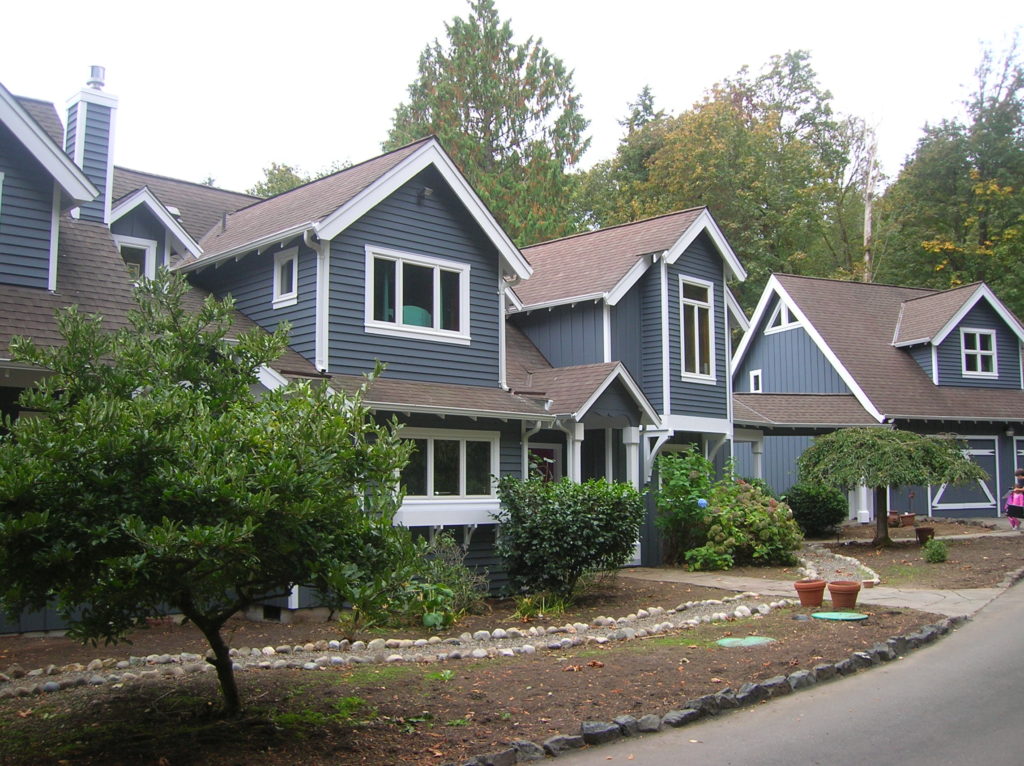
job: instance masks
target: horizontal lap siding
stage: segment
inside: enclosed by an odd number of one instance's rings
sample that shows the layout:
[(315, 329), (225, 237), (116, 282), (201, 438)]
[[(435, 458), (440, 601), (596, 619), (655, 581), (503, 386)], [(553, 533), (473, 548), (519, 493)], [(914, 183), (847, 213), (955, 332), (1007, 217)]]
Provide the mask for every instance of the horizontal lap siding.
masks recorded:
[(560, 306), (518, 315), (515, 323), (537, 347), (554, 367), (562, 367), (603, 362), (603, 304), (590, 301), (570, 306)]
[(908, 348), (908, 352), (929, 378), (932, 378), (933, 373), (932, 364), (933, 360), (931, 343)]
[[(671, 357), (670, 378), (671, 411), (673, 415), (724, 418), (728, 417), (728, 373), (729, 340), (726, 334), (724, 280), (722, 259), (706, 234), (701, 234), (669, 269), (668, 285), (669, 309), (668, 313), (669, 341)], [(682, 378), (679, 276), (692, 277), (713, 283), (714, 301), (714, 336), (715, 342), (714, 361), (716, 376), (714, 384), (697, 383)]]
[(662, 315), (661, 286), (661, 275), (660, 266), (655, 266), (648, 270), (631, 292), (636, 291), (640, 297), (640, 377), (638, 381), (645, 395), (658, 412), (664, 412), (663, 380)]
[(40, 165), (25, 151), (7, 128), (0, 123), (0, 173), (4, 174), (0, 187), (0, 283), (31, 287), (46, 288), (48, 284), (51, 217), (53, 202), (53, 182)]
[[(937, 352), (940, 385), (994, 388), (1021, 388), (1021, 372), (1018, 339), (987, 302), (982, 301), (974, 307), (940, 345)], [(990, 329), (996, 331), (996, 358), (998, 374), (997, 379), (975, 378), (965, 378), (961, 371), (961, 337), (959, 328)]]
[(611, 361), (621, 361), (634, 380), (639, 382), (642, 378), (642, 333), (640, 289), (635, 286), (611, 309), (612, 340), (611, 345), (612, 357)]
[[(357, 375), (373, 367), (376, 359), (387, 363), (387, 376), (400, 379), (497, 387), (499, 380), (499, 313), (498, 280), (499, 254), (437, 172), (428, 168), (348, 228), (332, 242), (330, 298), (330, 371)], [(471, 345), (463, 345), (365, 333), (365, 245), (470, 263), (470, 325)], [(419, 200), (419, 191), (428, 185), (435, 193)]]
[(87, 111), (84, 140), (83, 169), (86, 175), (101, 193), (94, 201), (81, 205), (81, 219), (104, 222), (104, 204), (110, 148), (109, 139), (112, 113), (109, 107), (87, 102), (86, 107)]
[(849, 389), (831, 364), (802, 327), (765, 335), (760, 329), (741, 365), (734, 382), (736, 392), (750, 392), (749, 371), (761, 369), (762, 373), (762, 391), (766, 393), (794, 393), (849, 394)]
[[(303, 245), (299, 245), (298, 300), (295, 305), (278, 309), (272, 308), (274, 255), (279, 250), (251, 254), (238, 261), (228, 261), (219, 268), (209, 268), (193, 275), (192, 280), (221, 298), (229, 294), (234, 298), (237, 309), (269, 332), (273, 332), (282, 321), (291, 322), (290, 344), (294, 350), (312, 362), (315, 351), (315, 315), (316, 255)], [(295, 245), (295, 240), (287, 246)]]

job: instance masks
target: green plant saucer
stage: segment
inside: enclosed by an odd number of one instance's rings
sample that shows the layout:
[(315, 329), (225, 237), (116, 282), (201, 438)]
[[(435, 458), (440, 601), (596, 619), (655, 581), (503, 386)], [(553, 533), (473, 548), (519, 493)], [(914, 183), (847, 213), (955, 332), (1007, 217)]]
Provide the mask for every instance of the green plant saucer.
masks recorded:
[(811, 614), (811, 617), (818, 619), (842, 621), (858, 621), (867, 619), (869, 615), (855, 612), (818, 612)]
[(719, 639), (716, 643), (721, 646), (727, 648), (745, 647), (754, 646), (770, 643), (776, 640), (772, 638), (759, 636), (748, 636), (740, 638), (727, 638)]

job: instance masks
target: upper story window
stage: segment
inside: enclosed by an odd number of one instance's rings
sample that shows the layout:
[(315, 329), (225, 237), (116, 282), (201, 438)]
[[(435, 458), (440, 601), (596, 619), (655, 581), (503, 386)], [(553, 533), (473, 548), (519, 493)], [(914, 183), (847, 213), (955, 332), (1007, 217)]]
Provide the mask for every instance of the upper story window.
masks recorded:
[(157, 241), (115, 234), (113, 238), (126, 265), (135, 282), (142, 278), (151, 279), (155, 278), (158, 265), (163, 265), (162, 261), (158, 264), (157, 253)]
[(274, 254), (273, 298), (272, 305), (274, 309), (295, 305), (297, 301), (298, 290), (297, 286), (298, 280), (298, 247), (293, 247)]
[(994, 330), (962, 328), (960, 332), (962, 373), (964, 377), (981, 377), (994, 378), (998, 376), (995, 340), (996, 334)]
[(798, 319), (793, 314), (785, 303), (780, 300), (769, 320), (765, 330), (765, 334), (790, 329), (799, 325)]
[(469, 343), (469, 293), (470, 265), (432, 257), (377, 248), (366, 247), (366, 292), (365, 325), (367, 332), (457, 343)]
[(715, 377), (714, 358), (714, 308), (713, 283), (689, 277), (680, 277), (680, 309), (682, 372), (682, 377), (714, 382)]
[(411, 440), (415, 448), (401, 475), (408, 498), (453, 498), (492, 497), (495, 493), (492, 477), (498, 474), (499, 436), (497, 432), (478, 431), (432, 430), (403, 428), (402, 436)]
[(763, 381), (762, 370), (760, 369), (749, 371), (749, 388), (751, 393), (762, 393), (763, 389), (762, 385)]

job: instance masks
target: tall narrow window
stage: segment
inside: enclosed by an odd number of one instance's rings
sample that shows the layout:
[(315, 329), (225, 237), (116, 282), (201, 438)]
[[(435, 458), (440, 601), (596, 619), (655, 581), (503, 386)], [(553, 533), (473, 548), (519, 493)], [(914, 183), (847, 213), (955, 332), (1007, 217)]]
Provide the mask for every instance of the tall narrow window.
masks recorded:
[(988, 330), (961, 328), (961, 350), (962, 374), (966, 377), (998, 377), (995, 340), (995, 330)]
[(760, 369), (749, 371), (749, 387), (751, 393), (762, 393), (762, 370)]
[(422, 339), (469, 343), (468, 325), (470, 265), (421, 255), (367, 247), (366, 331), (373, 333), (417, 337)]
[(297, 304), (298, 260), (298, 249), (293, 247), (274, 254), (273, 297), (272, 305), (275, 309)]
[(680, 322), (682, 369), (682, 376), (711, 380), (715, 378), (714, 364), (713, 284), (709, 282), (700, 281), (689, 278), (680, 278)]

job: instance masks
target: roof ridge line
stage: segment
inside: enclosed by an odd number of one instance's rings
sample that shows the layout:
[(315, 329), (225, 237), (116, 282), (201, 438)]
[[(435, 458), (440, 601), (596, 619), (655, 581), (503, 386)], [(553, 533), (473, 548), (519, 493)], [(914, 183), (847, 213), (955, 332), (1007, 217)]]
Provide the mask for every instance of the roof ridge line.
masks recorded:
[(589, 235), (600, 233), (670, 217), (703, 209), (707, 209), (707, 205), (702, 205), (671, 212), (633, 221), (629, 221), (609, 226), (576, 233), (553, 239), (540, 242), (519, 248), (524, 251), (529, 249)]

